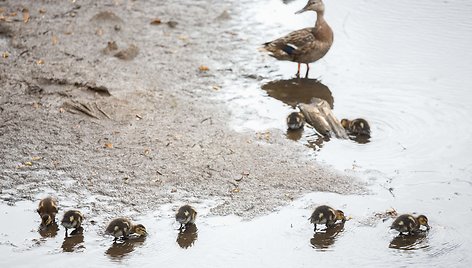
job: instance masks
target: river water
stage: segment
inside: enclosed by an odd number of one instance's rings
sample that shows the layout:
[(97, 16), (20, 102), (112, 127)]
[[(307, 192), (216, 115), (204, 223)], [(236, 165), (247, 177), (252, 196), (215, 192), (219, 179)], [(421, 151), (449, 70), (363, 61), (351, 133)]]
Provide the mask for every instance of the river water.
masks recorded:
[[(312, 158), (358, 177), (368, 184), (372, 194), (361, 196), (345, 196), (328, 193), (311, 193), (272, 214), (246, 222), (234, 216), (198, 218), (196, 229), (179, 236), (173, 217), (173, 206), (163, 207), (155, 213), (134, 220), (148, 226), (150, 237), (114, 244), (111, 238), (103, 235), (104, 222), (100, 219), (86, 220), (84, 236), (64, 238), (63, 227), (58, 231), (38, 232), (39, 217), (35, 214), (36, 204), (26, 201), (17, 202), (15, 206), (1, 204), (0, 245), (0, 267), (30, 267), (36, 265), (80, 267), (140, 266), (183, 267), (311, 267), (315, 266), (394, 267), (469, 267), (472, 262), (470, 255), (472, 232), (469, 227), (472, 222), (472, 130), (472, 92), (472, 80), (469, 65), (472, 60), (472, 21), (472, 3), (465, 1), (400, 1), (390, 2), (359, 0), (326, 2), (326, 19), (335, 32), (335, 41), (329, 53), (320, 61), (311, 65), (310, 79), (292, 79), (297, 67), (295, 63), (277, 61), (256, 50), (261, 44), (295, 29), (314, 25), (314, 13), (294, 15), (295, 11), (304, 6), (305, 1), (264, 0), (255, 2), (241, 1), (240, 16), (233, 17), (236, 50), (228, 57), (234, 66), (218, 97), (226, 101), (232, 114), (229, 126), (239, 131), (285, 131), (285, 118), (293, 109), (293, 104), (319, 97), (329, 101), (337, 118), (366, 118), (372, 127), (372, 136), (367, 143), (350, 140), (319, 140), (311, 127), (298, 134), (289, 133), (286, 137), (306, 146)], [(375, 214), (393, 209), (400, 213), (421, 213), (428, 216), (432, 229), (426, 234), (410, 238), (400, 237), (388, 229), (393, 219)], [(342, 226), (315, 234), (307, 219), (313, 207), (320, 204), (329, 204), (344, 211), (351, 218)], [(211, 200), (196, 205), (200, 215), (205, 215), (211, 206)]]

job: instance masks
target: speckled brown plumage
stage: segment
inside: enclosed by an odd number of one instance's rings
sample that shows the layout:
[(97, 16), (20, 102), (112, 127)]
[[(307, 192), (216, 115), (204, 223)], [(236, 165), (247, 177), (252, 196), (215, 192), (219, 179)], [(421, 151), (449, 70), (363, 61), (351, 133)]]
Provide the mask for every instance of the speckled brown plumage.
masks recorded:
[(57, 201), (55, 198), (51, 197), (47, 197), (43, 199), (39, 202), (39, 203), (37, 211), (41, 218), (42, 224), (42, 225), (47, 226), (55, 222), (55, 217), (58, 212), (58, 206)]
[(293, 61), (298, 63), (297, 78), (300, 74), (300, 64), (304, 62), (307, 66), (306, 78), (308, 77), (309, 69), (309, 64), (318, 60), (325, 56), (331, 47), (334, 39), (332, 30), (324, 18), (324, 14), (325, 8), (322, 0), (309, 0), (305, 7), (296, 13), (301, 13), (310, 10), (317, 12), (317, 19), (314, 27), (306, 28), (292, 32), (285, 36), (264, 44), (264, 49), (270, 52), (270, 55), (279, 60)]
[(314, 230), (316, 233), (316, 225), (319, 224), (325, 224), (327, 228), (333, 227), (337, 220), (344, 222), (346, 221), (343, 211), (340, 210), (336, 210), (328, 206), (324, 205), (321, 206), (317, 207), (312, 214), (310, 218), (310, 222), (315, 225), (314, 226)]
[(423, 215), (419, 215), (418, 217), (408, 214), (405, 214), (398, 216), (393, 223), (392, 222), (391, 228), (400, 232), (400, 234), (405, 233), (412, 234), (416, 233), (420, 230), (421, 226), (425, 226), (428, 230), (430, 228), (427, 217)]

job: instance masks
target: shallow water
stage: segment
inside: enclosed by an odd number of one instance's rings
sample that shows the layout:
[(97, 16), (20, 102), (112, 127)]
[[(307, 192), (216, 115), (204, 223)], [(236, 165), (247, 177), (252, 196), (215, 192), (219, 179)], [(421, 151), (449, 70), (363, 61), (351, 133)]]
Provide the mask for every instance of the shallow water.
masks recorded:
[[(398, 1), (386, 3), (373, 1), (326, 1), (326, 18), (335, 32), (335, 43), (325, 58), (311, 67), (310, 80), (293, 79), (297, 64), (277, 61), (257, 51), (259, 44), (298, 28), (314, 25), (314, 14), (292, 14), (306, 4), (304, 0), (287, 1), (266, 0), (255, 3), (242, 2), (243, 16), (235, 21), (234, 29), (244, 41), (234, 53), (234, 72), (230, 74), (218, 97), (225, 99), (232, 112), (231, 127), (241, 131), (285, 131), (285, 119), (296, 102), (305, 102), (313, 97), (325, 98), (332, 106), (338, 118), (366, 118), (372, 126), (372, 138), (364, 144), (349, 140), (317, 140), (314, 130), (307, 128), (301, 133), (289, 133), (289, 137), (304, 145), (318, 160), (355, 175), (369, 184), (373, 194), (366, 196), (344, 196), (326, 193), (311, 193), (274, 213), (247, 222), (235, 217), (207, 217), (209, 205), (197, 204), (199, 216), (195, 230), (179, 236), (173, 217), (173, 205), (165, 206), (152, 214), (134, 219), (148, 227), (149, 237), (116, 243), (102, 233), (109, 215), (84, 222), (84, 234), (64, 239), (64, 229), (60, 227), (38, 232), (39, 218), (35, 212), (36, 204), (27, 201), (17, 202), (14, 207), (1, 202), (0, 241), (0, 267), (30, 267), (44, 262), (51, 266), (85, 266), (104, 267), (118, 265), (128, 266), (197, 267), (310, 267), (317, 265), (360, 266), (365, 267), (442, 266), (468, 267), (472, 263), (469, 225), (472, 221), (472, 159), (469, 153), (472, 142), (471, 125), (472, 81), (468, 66), (472, 59), (472, 23), (469, 18), (472, 13), (472, 4), (467, 1)], [(392, 220), (373, 215), (394, 207), (398, 212), (414, 212), (427, 214), (432, 228), (428, 233), (414, 237), (399, 237), (388, 229)], [(314, 234), (308, 219), (314, 206), (325, 203), (344, 210), (351, 218), (344, 226)]]
[[(356, 259), (354, 263), (373, 267), (377, 262), (399, 261), (395, 266), (411, 264), (426, 265), (432, 261), (444, 264), (465, 265), (472, 261), (466, 255), (472, 246), (463, 244), (462, 239), (472, 235), (467, 225), (472, 222), (472, 159), (469, 154), (472, 143), (471, 124), (472, 80), (467, 66), (472, 59), (472, 51), (468, 48), (472, 42), (472, 24), (468, 18), (472, 11), (472, 4), (466, 1), (444, 1), (440, 2), (422, 1), (397, 1), (389, 3), (370, 1), (326, 1), (326, 19), (333, 29), (335, 35), (333, 47), (323, 59), (311, 65), (310, 79), (294, 79), (296, 64), (258, 56), (244, 58), (243, 72), (248, 72), (248, 66), (256, 66), (258, 81), (244, 81), (239, 84), (229, 83), (227, 96), (238, 95), (236, 99), (228, 98), (230, 107), (235, 111), (232, 126), (239, 131), (286, 131), (285, 119), (297, 102), (308, 102), (313, 96), (327, 100), (338, 118), (366, 118), (371, 125), (372, 137), (367, 141), (320, 139), (309, 126), (301, 132), (287, 132), (287, 137), (313, 149), (313, 157), (340, 170), (347, 170), (369, 183), (375, 196), (355, 198), (338, 197), (337, 203), (356, 202), (356, 209), (370, 210), (374, 202), (379, 204), (379, 212), (393, 206), (397, 211), (425, 213), (444, 232), (437, 233), (437, 229), (418, 240), (398, 239), (392, 242), (391, 248), (382, 248), (371, 258), (362, 249), (347, 253), (334, 246), (333, 255)], [(243, 21), (253, 19), (258, 22), (254, 28), (243, 27), (253, 47), (296, 29), (314, 25), (314, 13), (299, 15), (292, 14), (304, 5), (305, 1), (292, 1), (286, 5), (281, 1), (263, 1), (252, 8)], [(361, 239), (361, 233), (372, 239), (377, 235), (385, 235), (383, 228), (347, 230), (348, 222), (343, 232), (352, 232), (350, 247), (376, 242)], [(391, 250), (392, 248), (417, 249), (409, 253)]]

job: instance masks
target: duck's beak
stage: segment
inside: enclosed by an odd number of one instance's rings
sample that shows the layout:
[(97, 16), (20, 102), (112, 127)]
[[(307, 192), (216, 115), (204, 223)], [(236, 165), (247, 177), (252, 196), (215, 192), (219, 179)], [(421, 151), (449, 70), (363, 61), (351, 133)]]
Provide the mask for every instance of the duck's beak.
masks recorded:
[(295, 13), (295, 14), (299, 14), (304, 12), (308, 10), (308, 5), (309, 7), (308, 3), (304, 8), (296, 12)]
[(299, 14), (305, 12), (306, 11), (308, 11), (304, 8), (300, 10), (295, 12), (295, 14)]
[(430, 230), (431, 227), (427, 224), (425, 225), (427, 230)]

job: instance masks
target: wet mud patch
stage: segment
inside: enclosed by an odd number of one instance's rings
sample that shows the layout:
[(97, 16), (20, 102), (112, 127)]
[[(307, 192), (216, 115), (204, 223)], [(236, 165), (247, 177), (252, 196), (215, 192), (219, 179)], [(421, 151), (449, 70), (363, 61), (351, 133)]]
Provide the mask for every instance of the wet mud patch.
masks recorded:
[[(231, 33), (232, 19), (215, 19), (231, 6), (235, 13), (240, 6), (229, 2), (214, 4), (199, 3), (192, 17), (180, 13), (181, 2), (154, 6), (149, 3), (130, 3), (125, 12), (122, 4), (110, 6), (90, 1), (74, 4), (50, 5), (24, 1), (31, 14), (29, 23), (14, 21), (9, 24), (16, 43), (8, 48), (14, 56), (2, 62), (1, 76), (8, 78), (2, 81), (2, 117), (6, 119), (2, 126), (1, 165), (2, 189), (9, 189), (7, 198), (34, 200), (38, 193), (53, 193), (61, 199), (75, 202), (81, 206), (92, 206), (91, 215), (97, 215), (104, 212), (131, 210), (138, 215), (170, 202), (198, 202), (210, 198), (218, 200), (210, 212), (218, 215), (235, 214), (250, 218), (273, 210), (303, 193), (314, 191), (333, 191), (341, 193), (365, 193), (364, 185), (353, 178), (321, 166), (308, 158), (303, 148), (284, 140), (282, 132), (274, 131), (266, 141), (254, 133), (238, 134), (227, 127), (229, 112), (222, 101), (210, 98), (215, 92), (215, 85), (223, 85), (222, 79), (229, 71), (216, 60), (230, 52), (240, 38)], [(121, 60), (102, 51), (113, 40), (117, 45), (117, 51), (134, 43), (139, 52), (128, 60)], [(157, 17), (167, 21), (178, 20), (178, 27), (157, 27), (149, 23)], [(208, 51), (218, 51), (214, 57), (206, 57)], [(198, 66), (208, 66), (208, 71), (200, 71)], [(242, 180), (240, 174), (248, 174)], [(48, 12), (39, 13), (41, 8)]]

